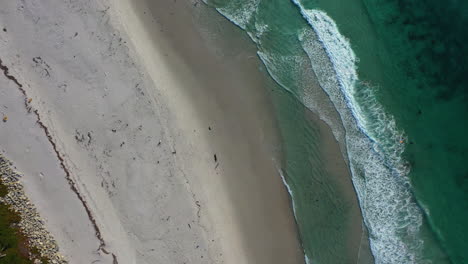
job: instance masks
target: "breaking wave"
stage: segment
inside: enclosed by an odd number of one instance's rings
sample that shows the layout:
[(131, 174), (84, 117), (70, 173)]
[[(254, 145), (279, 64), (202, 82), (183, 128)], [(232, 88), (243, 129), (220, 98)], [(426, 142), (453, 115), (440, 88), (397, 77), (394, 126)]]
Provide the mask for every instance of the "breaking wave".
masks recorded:
[[(402, 157), (407, 139), (402, 131), (398, 129), (392, 116), (388, 114), (376, 98), (374, 92), (375, 87), (358, 79), (357, 70), (357, 59), (348, 40), (340, 33), (336, 24), (325, 12), (318, 10), (306, 9), (299, 0), (290, 0), (297, 6), (309, 26), (297, 32), (297, 38), (303, 51), (307, 56), (301, 54), (285, 56), (263, 47), (260, 38), (263, 33), (269, 30), (269, 25), (254, 20), (260, 0), (244, 2), (240, 1), (232, 1), (226, 6), (217, 9), (219, 13), (244, 30), (257, 45), (259, 56), (271, 77), (283, 88), (290, 92), (304, 105), (313, 111), (320, 114), (317, 103), (313, 101), (313, 95), (308, 92), (307, 84), (299, 84), (295, 87), (289, 87), (284, 76), (295, 78), (299, 68), (304, 67), (306, 59), (311, 66), (321, 87), (329, 97), (340, 116), (346, 133), (342, 136), (331, 119), (325, 116), (320, 116), (332, 129), (337, 140), (344, 141), (351, 171), (353, 184), (357, 194), (364, 221), (368, 229), (371, 249), (376, 263), (418, 263), (422, 254), (423, 241), (420, 237), (420, 229), (423, 219), (422, 213), (414, 199), (408, 177), (409, 167)], [(295, 212), (294, 195), (281, 173), (282, 178), (292, 198)], [(311, 262), (306, 254), (306, 262)]]
[(406, 140), (404, 134), (397, 129), (393, 117), (384, 111), (383, 107), (379, 104), (372, 91), (373, 87), (360, 81), (357, 74), (356, 64), (357, 60), (349, 42), (339, 33), (338, 28), (334, 21), (322, 11), (305, 9), (298, 0), (293, 0), (311, 27), (300, 32), (298, 37), (304, 50), (309, 57), (314, 71), (322, 88), (328, 95), (341, 117), (346, 133), (345, 141), (353, 177), (353, 182), (359, 201), (365, 223), (369, 230), (369, 236), (371, 249), (377, 263), (398, 263), (419, 262), (423, 242), (419, 237), (419, 232), (422, 222), (422, 213), (413, 198), (407, 176), (409, 169), (402, 157)]

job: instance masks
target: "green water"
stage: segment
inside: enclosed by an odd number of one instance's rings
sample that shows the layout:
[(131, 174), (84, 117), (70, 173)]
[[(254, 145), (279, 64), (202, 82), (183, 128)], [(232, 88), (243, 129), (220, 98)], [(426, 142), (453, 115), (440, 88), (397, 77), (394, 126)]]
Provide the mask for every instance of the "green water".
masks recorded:
[(250, 6), (250, 2), (234, 1), (214, 1), (210, 3), (223, 12), (231, 12), (232, 16), (239, 18), (238, 23), (259, 43), (258, 50), (264, 60), (268, 60), (268, 69), (274, 78), (283, 88), (276, 86), (273, 95), (284, 143), (284, 149), (286, 161), (282, 169), (285, 177), (294, 195), (294, 203), (298, 226), (305, 253), (317, 263), (355, 263), (358, 257), (357, 251), (349, 251), (348, 226), (352, 212), (351, 204), (356, 201), (348, 201), (349, 197), (345, 197), (331, 172), (326, 168), (324, 158), (321, 152), (321, 140), (323, 136), (315, 123), (310, 121), (307, 116), (308, 110), (297, 98), (302, 92), (301, 84), (314, 81), (309, 78), (313, 75), (310, 64), (297, 36), (298, 29), (307, 28), (308, 24), (302, 17), (298, 16), (297, 7), (290, 1), (264, 1), (258, 3), (258, 12), (252, 20), (247, 23), (243, 24), (242, 16), (248, 16), (246, 8)]
[[(353, 48), (360, 60), (358, 66), (361, 79), (368, 80), (377, 85), (376, 89), (379, 100), (396, 119), (399, 126), (403, 128), (409, 139), (405, 154), (406, 160), (411, 164), (410, 179), (419, 204), (423, 207), (432, 229), (453, 263), (468, 263), (468, 240), (466, 239), (468, 218), (468, 143), (468, 106), (467, 102), (468, 86), (467, 66), (468, 60), (467, 31), (464, 27), (468, 21), (468, 3), (460, 1), (451, 1), (450, 4), (442, 1), (371, 1), (315, 1), (310, 3), (322, 8), (334, 18), (343, 34), (350, 38)], [(430, 256), (434, 262), (443, 261), (435, 256)]]
[(468, 225), (468, 137), (468, 85), (467, 66), (468, 62), (467, 31), (465, 27), (468, 23), (468, 3), (464, 1), (411, 1), (404, 4), (400, 1), (366, 1), (368, 10), (380, 10), (380, 12), (370, 12), (380, 36), (387, 44), (388, 55), (395, 58), (390, 65), (399, 70), (380, 82), (387, 84), (394, 83), (392, 90), (389, 85), (379, 91), (382, 101), (394, 115), (404, 128), (411, 142), (405, 154), (412, 167), (410, 175), (417, 198), (424, 207), (433, 230), (437, 233), (443, 247), (453, 263), (468, 263)]
[[(321, 151), (323, 135), (315, 122), (310, 122), (306, 114), (308, 110), (290, 94), (281, 90), (276, 90), (274, 96), (284, 142), (288, 142), (283, 146), (287, 162), (283, 168), (283, 172), (288, 184), (294, 195), (294, 203), (298, 226), (305, 251), (313, 263), (357, 263), (358, 257), (357, 251), (349, 251), (348, 223), (353, 215), (352, 201), (347, 200), (346, 196), (341, 193), (341, 189), (336, 180), (336, 176), (327, 168), (325, 159)], [(355, 238), (353, 242), (360, 243)]]
[[(213, 0), (208, 3), (245, 31), (257, 45), (259, 55), (271, 76), (280, 85), (275, 101), (280, 126), (282, 130), (286, 160), (283, 169), (294, 200), (298, 225), (305, 253), (312, 263), (351, 263), (356, 261), (346, 249), (346, 234), (344, 226), (349, 220), (349, 205), (325, 167), (320, 144), (321, 136), (316, 125), (308, 120), (305, 114), (307, 108), (316, 112), (332, 127), (348, 159), (365, 224), (369, 230), (369, 240), (376, 263), (468, 263), (468, 229), (468, 167), (467, 163), (468, 136), (468, 79), (467, 73), (468, 55), (466, 27), (468, 20), (468, 4), (455, 0), (446, 3), (441, 1), (355, 0), (306, 0), (300, 1), (278, 0)], [(315, 86), (321, 87), (328, 95), (339, 115), (338, 119), (332, 117), (317, 98)], [(339, 132), (341, 124), (347, 134)]]

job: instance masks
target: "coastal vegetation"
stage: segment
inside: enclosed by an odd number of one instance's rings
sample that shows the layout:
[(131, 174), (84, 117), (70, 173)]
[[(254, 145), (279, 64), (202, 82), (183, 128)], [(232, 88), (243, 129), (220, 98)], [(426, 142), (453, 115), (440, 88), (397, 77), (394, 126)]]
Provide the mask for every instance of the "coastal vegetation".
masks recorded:
[[(18, 225), (21, 220), (19, 213), (11, 209), (9, 205), (2, 202), (0, 204), (0, 264), (29, 264), (35, 263), (31, 259), (40, 259), (41, 263), (46, 264), (50, 262), (45, 258), (37, 257), (40, 255), (38, 250), (29, 246), (28, 239), (21, 231)], [(8, 194), (8, 189), (0, 179), (0, 197), (3, 198)]]

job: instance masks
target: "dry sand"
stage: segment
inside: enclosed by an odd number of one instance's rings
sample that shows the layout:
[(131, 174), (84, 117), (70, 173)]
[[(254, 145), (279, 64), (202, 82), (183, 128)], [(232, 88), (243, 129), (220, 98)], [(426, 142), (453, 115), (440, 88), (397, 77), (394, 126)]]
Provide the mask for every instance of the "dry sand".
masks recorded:
[[(23, 180), (28, 195), (37, 207), (70, 263), (216, 263), (303, 263), (303, 258), (287, 194), (276, 169), (278, 156), (276, 126), (265, 90), (270, 80), (257, 71), (260, 64), (247, 40), (230, 24), (202, 5), (186, 1), (99, 1), (24, 0), (4, 2), (0, 13), (0, 45), (0, 58), (9, 71), (8, 75), (0, 76), (0, 113), (9, 117), (8, 122), (0, 124), (0, 148), (24, 175)], [(205, 29), (199, 25), (207, 22), (206, 16), (212, 17), (213, 27)], [(32, 98), (31, 102), (25, 105), (26, 98)]]

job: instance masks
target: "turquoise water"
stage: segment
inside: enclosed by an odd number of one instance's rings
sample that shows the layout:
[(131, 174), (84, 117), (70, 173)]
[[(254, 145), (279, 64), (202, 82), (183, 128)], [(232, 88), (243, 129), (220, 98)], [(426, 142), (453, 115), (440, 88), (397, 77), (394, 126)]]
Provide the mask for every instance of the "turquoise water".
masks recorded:
[[(348, 159), (354, 185), (365, 224), (369, 232), (369, 242), (376, 263), (468, 263), (467, 221), (468, 217), (468, 169), (467, 162), (468, 108), (467, 100), (468, 80), (465, 75), (468, 58), (466, 26), (468, 21), (468, 5), (456, 0), (447, 3), (439, 1), (355, 0), (213, 0), (208, 2), (224, 16), (244, 30), (257, 45), (258, 55), (265, 65), (270, 75), (289, 96), (279, 96), (276, 101), (279, 121), (282, 128), (286, 159), (284, 176), (294, 200), (295, 212), (306, 257), (312, 263), (350, 263), (352, 258), (346, 252), (346, 234), (338, 227), (347, 221), (346, 201), (342, 198), (333, 182), (328, 181), (319, 153), (320, 137), (303, 115), (302, 106), (319, 114), (331, 127), (336, 138), (345, 146), (342, 150)], [(328, 95), (340, 118), (335, 120), (315, 98), (317, 85)]]

